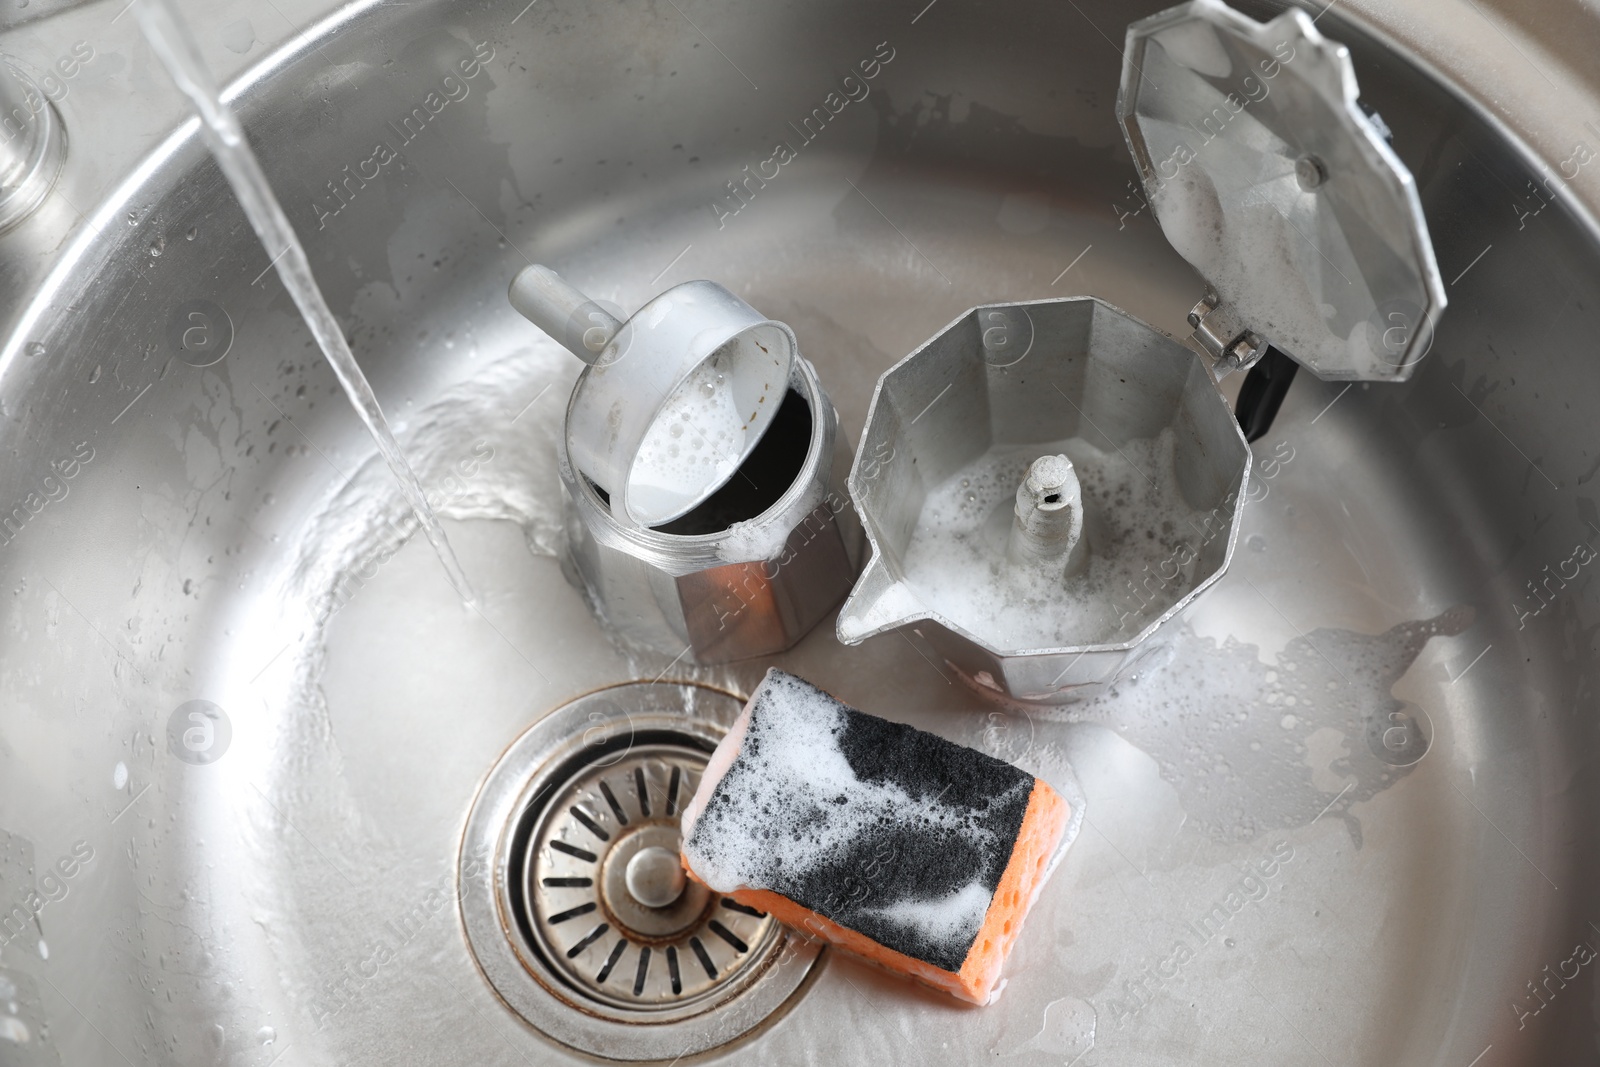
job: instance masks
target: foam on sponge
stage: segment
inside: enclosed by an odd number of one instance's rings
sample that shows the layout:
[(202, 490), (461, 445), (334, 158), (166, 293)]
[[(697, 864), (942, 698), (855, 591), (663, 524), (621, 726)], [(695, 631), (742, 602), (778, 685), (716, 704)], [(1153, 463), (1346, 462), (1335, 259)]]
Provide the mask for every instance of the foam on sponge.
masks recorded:
[(978, 1004), (992, 999), (1002, 964), (1043, 881), (1070, 810), (1051, 786), (1002, 761), (919, 730), (859, 712), (795, 676), (771, 669), (719, 747), (683, 817), (683, 857), (690, 874), (713, 889), (885, 966)]

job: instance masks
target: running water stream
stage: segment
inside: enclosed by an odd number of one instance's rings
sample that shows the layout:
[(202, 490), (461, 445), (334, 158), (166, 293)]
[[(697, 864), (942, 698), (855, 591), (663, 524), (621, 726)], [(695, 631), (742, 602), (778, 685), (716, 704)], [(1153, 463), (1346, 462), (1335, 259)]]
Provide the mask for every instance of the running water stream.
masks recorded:
[(194, 40), (170, 0), (135, 0), (134, 9), (143, 33), (180, 90), (189, 98), (199, 116), (201, 133), (287, 289), (355, 409), (375, 441), (460, 597), (469, 604), (475, 596), (418, 478), (405, 457), (384, 416), (373, 389), (357, 363), (341, 329), (314, 278), (305, 251), (277, 199), (232, 110), (225, 105)]

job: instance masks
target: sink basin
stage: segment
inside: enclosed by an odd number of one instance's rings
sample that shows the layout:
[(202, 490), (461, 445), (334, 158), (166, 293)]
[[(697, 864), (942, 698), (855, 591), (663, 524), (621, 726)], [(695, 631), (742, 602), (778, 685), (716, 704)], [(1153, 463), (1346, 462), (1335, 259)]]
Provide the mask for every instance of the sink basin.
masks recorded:
[[(1593, 901), (1599, 888), (1594, 560), (1599, 240), (1579, 197), (1593, 173), (1551, 181), (1515, 127), (1471, 103), (1471, 69), (1435, 69), (1349, 4), (1322, 13), (1318, 28), (1351, 47), (1363, 90), (1417, 181), (1451, 302), (1430, 352), (1406, 384), (1342, 385), (1302, 375), (1255, 453), (1232, 566), (1153, 654), (1106, 694), (1069, 708), (1009, 712), (964, 686), (915, 631), (840, 646), (831, 616), (782, 656), (709, 669), (617, 642), (593, 618), (566, 562), (555, 441), (577, 363), (508, 306), (505, 284), (526, 263), (547, 263), (594, 299), (627, 308), (684, 279), (711, 278), (792, 329), (857, 444), (877, 376), (967, 307), (1092, 294), (1179, 338), (1202, 287), (1139, 201), (1114, 112), (1124, 25), (1161, 4), (886, 5), (545, 3), (316, 5), (192, 11), (213, 67), (233, 72), (235, 105), (481, 598), (462, 608), (170, 88), (118, 3), (71, 8), (8, 31), (0, 47), (43, 69), (83, 38), (94, 45), (55, 101), (69, 144), (58, 194), (0, 241), (0, 590), (0, 893), (0, 1062), (22, 1064), (589, 1063), (593, 1056), (725, 1064), (1542, 1064), (1594, 1057)], [(1085, 825), (1030, 917), (996, 1006), (968, 1010), (749, 919), (782, 978), (693, 994), (732, 1013), (703, 1028), (660, 971), (638, 988), (673, 1024), (623, 1020), (602, 1037), (580, 1034), (585, 1001), (520, 947), (489, 962), (481, 940), (523, 936), (500, 906), (532, 749), (610, 759), (615, 739), (672, 731), (617, 696), (594, 721), (572, 711), (623, 682), (738, 695), (775, 664), (850, 702), (1081, 784)], [(728, 717), (682, 697), (698, 760)], [(711, 966), (733, 973), (734, 943), (705, 941)], [(1483, 48), (1518, 65), (1490, 26)]]

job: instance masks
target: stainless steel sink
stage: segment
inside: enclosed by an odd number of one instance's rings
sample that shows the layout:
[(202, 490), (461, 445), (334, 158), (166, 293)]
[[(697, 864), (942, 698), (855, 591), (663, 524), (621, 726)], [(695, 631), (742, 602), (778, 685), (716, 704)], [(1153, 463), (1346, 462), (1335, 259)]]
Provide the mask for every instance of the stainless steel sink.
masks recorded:
[[(968, 306), (1091, 292), (1180, 337), (1200, 286), (1144, 210), (1113, 114), (1123, 26), (1160, 2), (1009, 5), (614, 3), (193, 5), (192, 15), (330, 295), (482, 595), (478, 611), (460, 607), (216, 170), (118, 1), (62, 9), (0, 35), (0, 48), (41, 70), (88, 40), (95, 58), (56, 75), (68, 156), (55, 196), (0, 241), (0, 590), (0, 943), (0, 1063), (19, 1064), (592, 1063), (524, 1018), (486, 976), (462, 923), (469, 815), (526, 731), (583, 695), (623, 682), (687, 682), (744, 692), (774, 663), (849, 700), (1053, 774), (1070, 764), (1089, 801), (1083, 830), (1029, 921), (998, 1005), (966, 1010), (825, 950), (696, 1057), (708, 1063), (1351, 1064), (1521, 1065), (1596, 1062), (1600, 809), (1596, 783), (1596, 507), (1600, 206), (1600, 90), (1550, 58), (1594, 28), (1577, 12), (1551, 18), (1549, 51), (1486, 4), (1433, 0), (1403, 12), (1340, 3), (1317, 24), (1352, 47), (1363, 88), (1417, 179), (1451, 300), (1434, 348), (1408, 384), (1343, 387), (1302, 375), (1257, 455), (1236, 559), (1175, 635), (1111, 696), (1045, 714), (1000, 710), (963, 686), (914, 633), (840, 647), (830, 618), (782, 657), (710, 670), (614, 644), (589, 613), (564, 564), (554, 440), (575, 363), (506, 304), (506, 281), (527, 262), (549, 263), (593, 297), (631, 308), (675, 281), (710, 277), (794, 329), (855, 443), (879, 373)], [(645, 1022), (612, 1051), (670, 1061), (709, 1039), (658, 1040)], [(1485, 101), (1552, 98), (1563, 106), (1505, 114)]]

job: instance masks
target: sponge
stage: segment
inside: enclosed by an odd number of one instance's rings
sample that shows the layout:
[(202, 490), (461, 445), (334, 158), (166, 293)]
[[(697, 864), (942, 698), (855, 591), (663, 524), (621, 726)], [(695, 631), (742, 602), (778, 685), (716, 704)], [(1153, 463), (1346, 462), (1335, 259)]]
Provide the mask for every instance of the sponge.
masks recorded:
[(1007, 956), (1042, 885), (1071, 811), (1050, 785), (1011, 765), (929, 733), (860, 712), (795, 676), (771, 669), (716, 750), (683, 817), (682, 858), (690, 875), (712, 889), (889, 969), (978, 1005), (991, 1001)]

